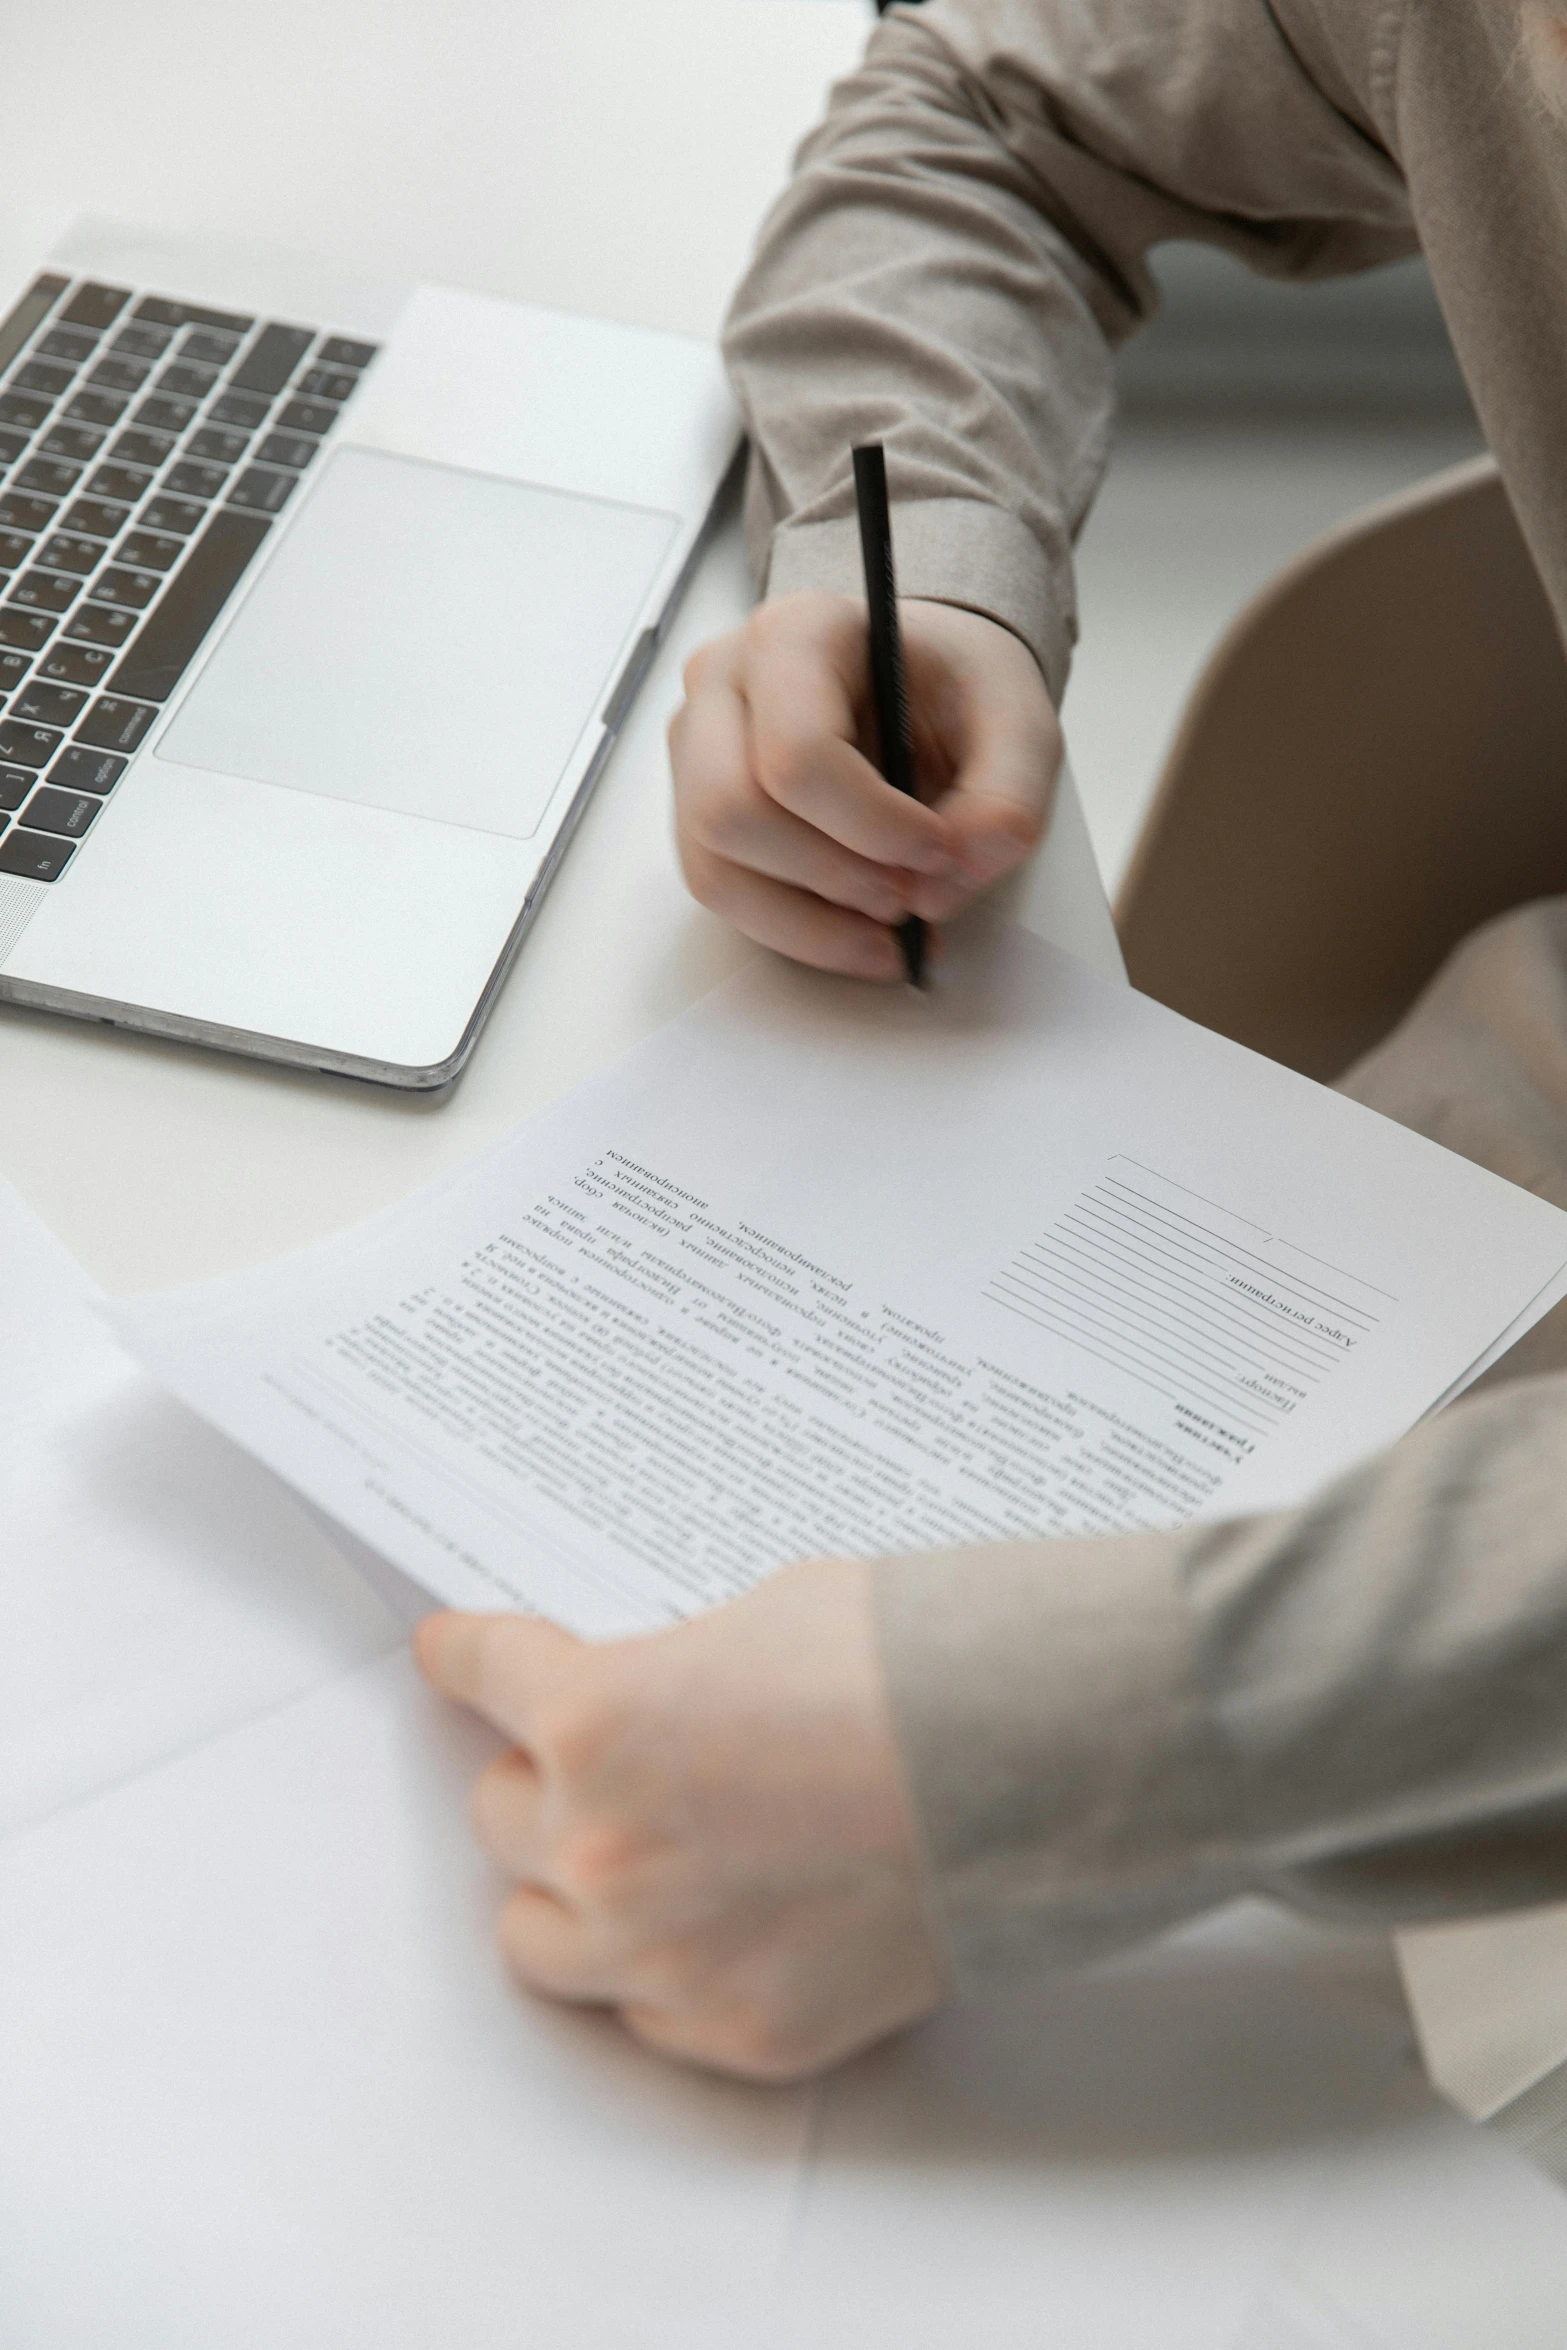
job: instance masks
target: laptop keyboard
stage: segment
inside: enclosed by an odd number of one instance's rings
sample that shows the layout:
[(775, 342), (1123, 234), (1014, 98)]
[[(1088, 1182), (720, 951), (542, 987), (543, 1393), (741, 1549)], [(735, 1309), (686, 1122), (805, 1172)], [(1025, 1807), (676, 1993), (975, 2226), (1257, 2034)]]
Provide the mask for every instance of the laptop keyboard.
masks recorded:
[(0, 325), (0, 872), (51, 883), (60, 877), (360, 383), (379, 346), (97, 282), (41, 276)]

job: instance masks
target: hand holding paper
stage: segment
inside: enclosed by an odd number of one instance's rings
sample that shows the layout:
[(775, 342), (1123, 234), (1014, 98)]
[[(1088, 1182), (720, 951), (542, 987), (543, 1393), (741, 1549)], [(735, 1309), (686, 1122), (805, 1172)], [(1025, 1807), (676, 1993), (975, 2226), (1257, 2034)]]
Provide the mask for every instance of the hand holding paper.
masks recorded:
[(483, 1846), (518, 1886), (500, 1920), (502, 1947), (524, 1981), (559, 1998), (614, 2006), (639, 2039), (689, 2061), (759, 2079), (786, 2079), (819, 2069), (935, 2007), (944, 1978), (918, 1893), (913, 1832), (875, 1647), (865, 1568), (856, 1562), (816, 1561), (789, 1568), (751, 1594), (674, 1632), (592, 1647), (549, 1625), (512, 1616), (435, 1615), (420, 1626), (415, 1651), (431, 1682), (519, 1742), (477, 1781), (473, 1812)]
[(821, 2064), (932, 2004), (941, 1982), (913, 1887), (911, 1845), (854, 1570), (818, 1563), (1211, 1521), (1288, 1506), (1410, 1427), (1562, 1287), (1567, 1216), (1426, 1141), (1164, 1012), (1017, 933), (955, 941), (932, 996), (858, 988), (765, 960), (618, 1065), (413, 1201), (294, 1263), (115, 1311), (115, 1323), (172, 1388), (448, 1604), (548, 1616), (559, 1629), (446, 1620), (427, 1659), (440, 1683), (499, 1723), (524, 1755), (486, 1782), (479, 1815), (489, 1847), (526, 1889), (507, 1916), (508, 1945), (528, 1981), (621, 2010), (644, 2036), (708, 2064), (775, 2076)]

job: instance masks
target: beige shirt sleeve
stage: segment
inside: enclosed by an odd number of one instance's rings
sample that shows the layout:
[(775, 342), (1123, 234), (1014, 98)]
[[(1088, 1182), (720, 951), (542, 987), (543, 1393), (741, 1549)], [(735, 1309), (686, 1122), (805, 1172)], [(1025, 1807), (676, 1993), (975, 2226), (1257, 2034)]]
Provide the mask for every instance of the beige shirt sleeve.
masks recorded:
[(1112, 353), (1156, 304), (1146, 254), (1160, 240), (1206, 238), (1272, 274), (1311, 277), (1359, 268), (1415, 249), (1408, 196), (1355, 82), (1375, 80), (1380, 7), (1364, 0), (1345, 56), (1309, 21), (1293, 39), (1267, 0), (935, 0), (882, 21), (861, 70), (840, 85), (768, 224), (729, 317), (725, 352), (753, 440), (747, 517), (758, 574), (771, 594), (810, 586), (860, 592), (849, 447), (872, 437), (887, 444), (901, 592), (963, 604), (1000, 620), (1030, 644), (1058, 701), (1076, 628), (1070, 550), (1104, 466), (1112, 416)]
[(1567, 1376), (1523, 1382), (1455, 1408), (1299, 1511), (1176, 1533), (986, 1546), (877, 1563), (882, 1644), (938, 1909), (960, 1982), (1012, 1965), (1089, 1958), (1245, 1890), (1336, 1915), (1392, 1923), (1564, 1898), (1567, 1881)]
[[(1007, 1965), (1087, 1958), (1244, 1890), (1366, 1922), (1401, 1923), (1567, 1898), (1567, 1306), (1559, 1306), (1464, 1400), (1297, 1511), (1182, 1532), (988, 1546), (879, 1562), (875, 1573), (884, 1658), (941, 1921), (961, 1979)], [(1466, 941), (1389, 1039), (1346, 1076), (1343, 1090), (1567, 1207), (1567, 900), (1505, 916)]]

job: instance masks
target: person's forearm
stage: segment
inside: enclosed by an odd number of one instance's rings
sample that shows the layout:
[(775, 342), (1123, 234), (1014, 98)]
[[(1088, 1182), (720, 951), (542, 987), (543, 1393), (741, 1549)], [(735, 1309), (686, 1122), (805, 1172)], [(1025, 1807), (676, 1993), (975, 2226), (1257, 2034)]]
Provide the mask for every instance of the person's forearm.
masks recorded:
[(1103, 470), (1112, 398), (1110, 333), (1126, 334), (1138, 315), (1131, 294), (1105, 294), (1041, 211), (1033, 175), (1008, 151), (980, 95), (927, 26), (890, 18), (873, 39), (865, 67), (836, 90), (827, 119), (802, 150), (795, 180), (775, 210), (730, 314), (725, 353), (754, 440), (747, 525), (769, 593), (816, 586), (857, 593), (859, 556), (848, 453), (856, 440), (882, 439), (893, 466), (902, 593), (968, 603), (1029, 642), (1058, 701), (1075, 629), (1070, 544)]
[(1278, 273), (1323, 274), (1413, 249), (1399, 173), (1344, 112), (1345, 92), (1319, 88), (1262, 0), (934, 0), (918, 14), (892, 15), (874, 33), (863, 69), (840, 85), (769, 222), (728, 321), (726, 356), (754, 440), (747, 521), (767, 591), (859, 588), (849, 448), (876, 437), (889, 449), (902, 592), (965, 605), (1003, 623), (1030, 645), (1059, 704), (1074, 630), (1071, 546), (1103, 469), (1111, 414), (1113, 349), (1155, 304), (1146, 251), (1171, 237), (1207, 237)]
[(1385, 1924), (1564, 1898), (1567, 1886), (1567, 1375), (1527, 1381), (1450, 1410), (1297, 1511), (1182, 1532), (984, 1547), (879, 1563), (876, 1592), (882, 1648), (939, 1908), (961, 1979), (1016, 1958), (1031, 1964), (1094, 1955), (1244, 1890)]

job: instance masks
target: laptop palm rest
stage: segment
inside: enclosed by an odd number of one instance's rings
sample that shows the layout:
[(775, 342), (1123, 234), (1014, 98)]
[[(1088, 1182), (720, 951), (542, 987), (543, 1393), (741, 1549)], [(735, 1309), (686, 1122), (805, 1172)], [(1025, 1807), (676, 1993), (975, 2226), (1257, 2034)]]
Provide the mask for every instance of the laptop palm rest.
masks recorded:
[(157, 747), (160, 760), (521, 838), (536, 830), (576, 743), (610, 696), (634, 625), (679, 526), (672, 515), (349, 446), (335, 452)]

